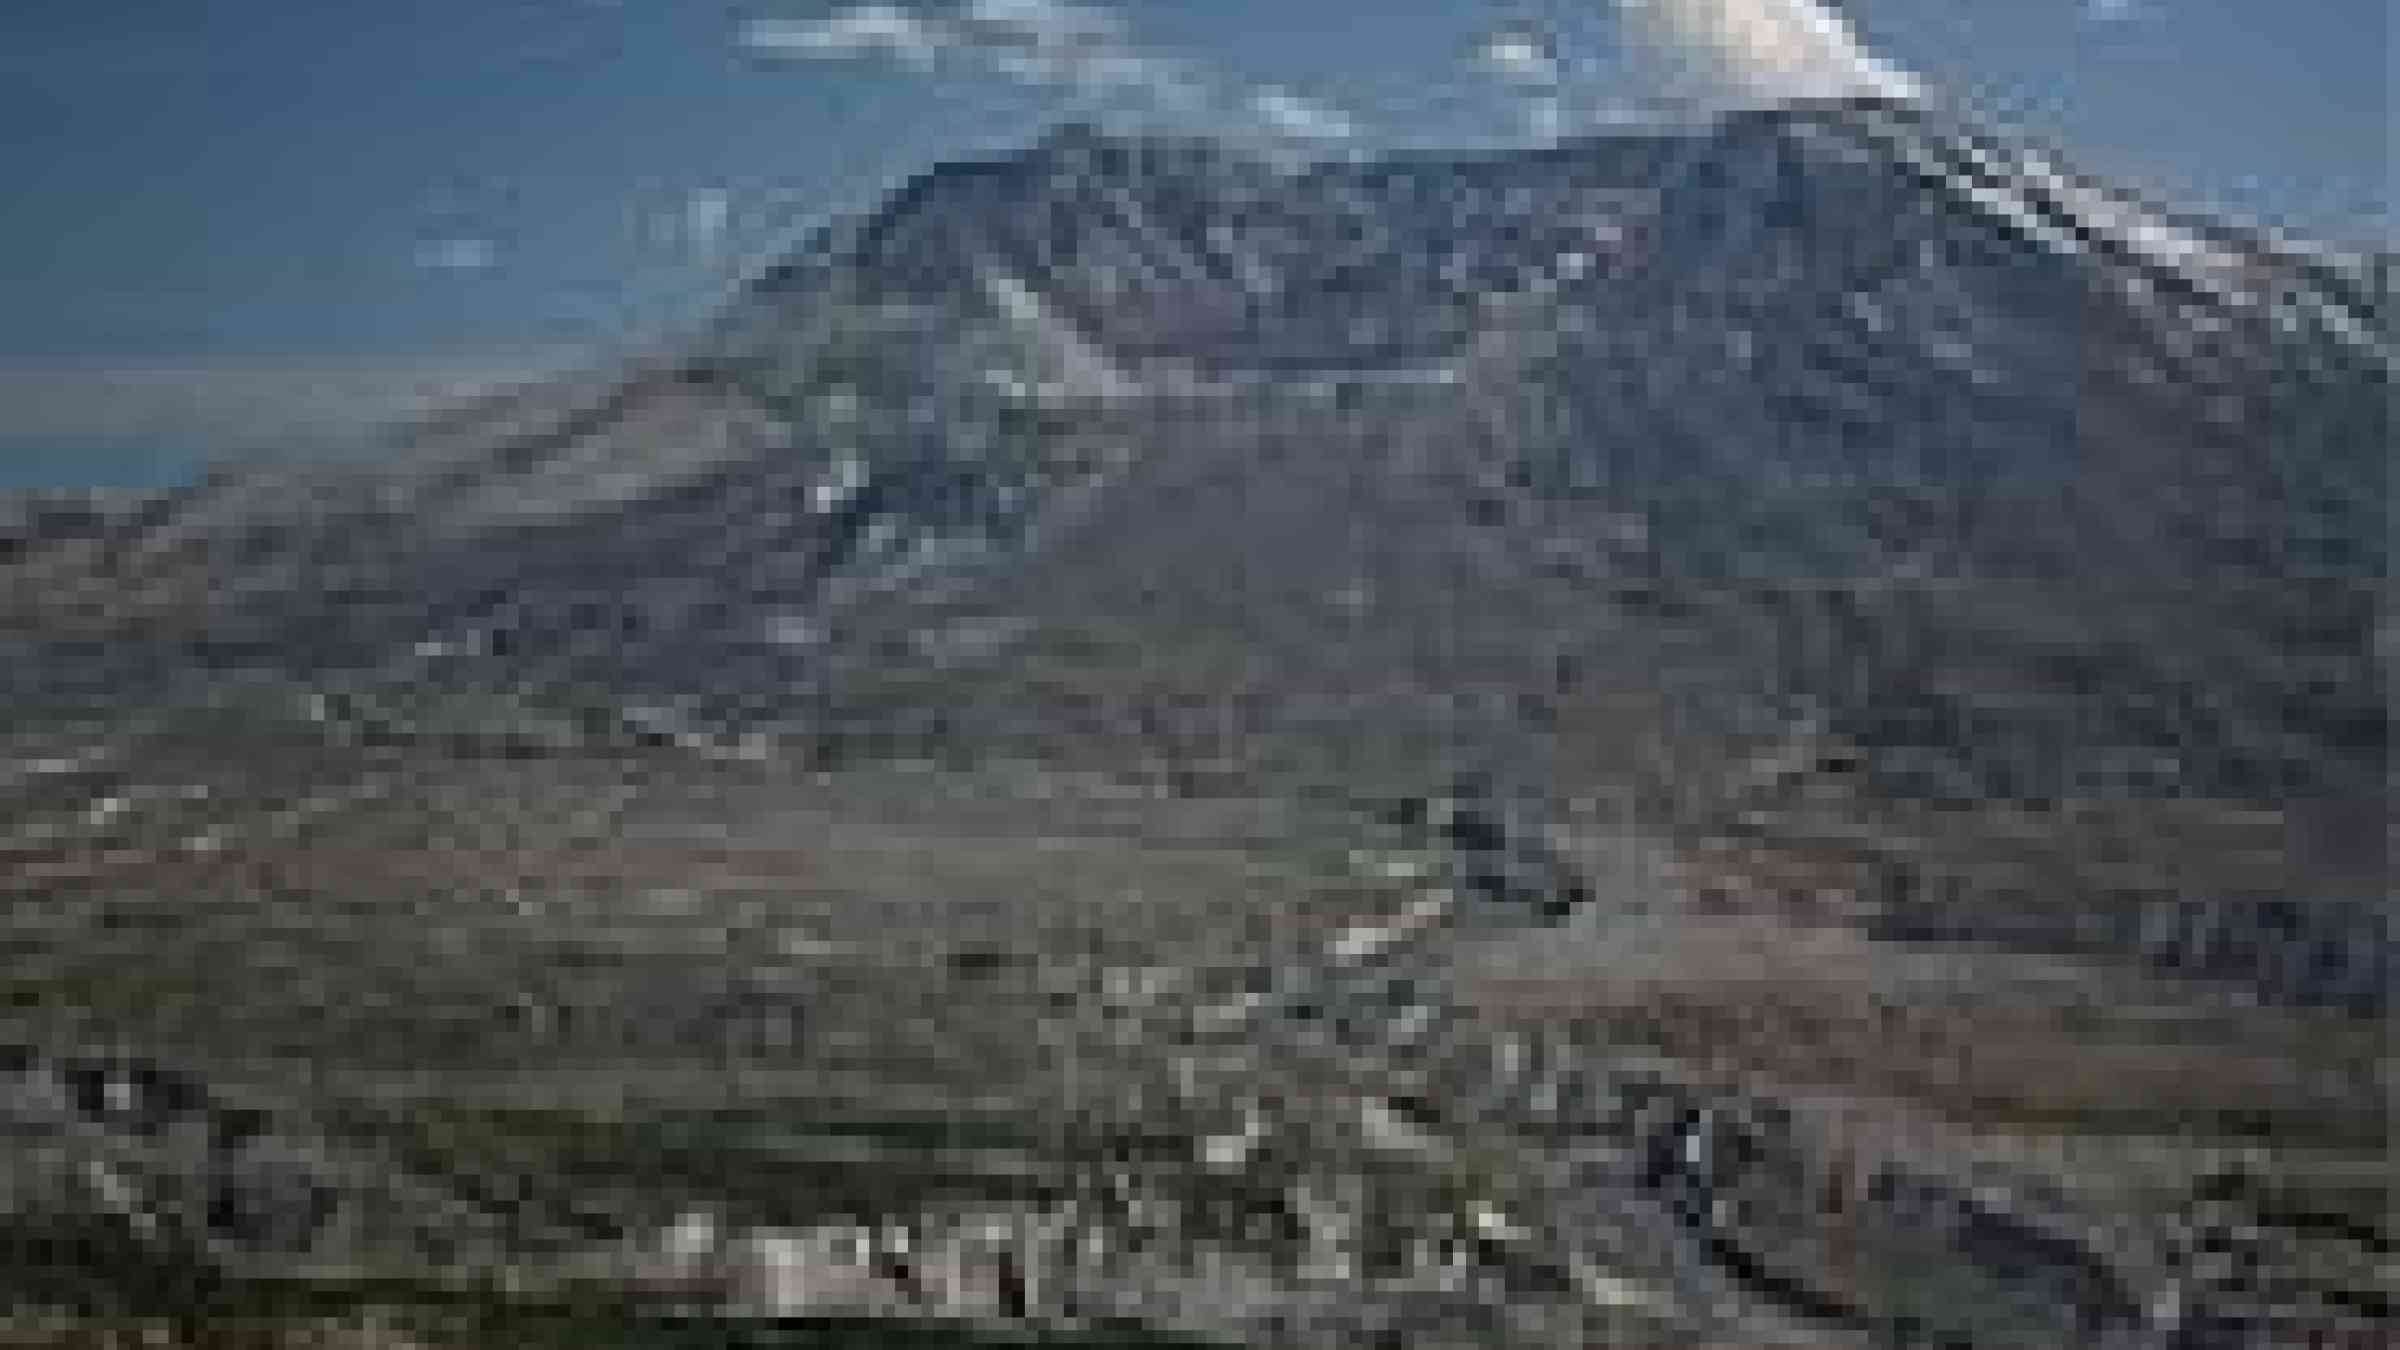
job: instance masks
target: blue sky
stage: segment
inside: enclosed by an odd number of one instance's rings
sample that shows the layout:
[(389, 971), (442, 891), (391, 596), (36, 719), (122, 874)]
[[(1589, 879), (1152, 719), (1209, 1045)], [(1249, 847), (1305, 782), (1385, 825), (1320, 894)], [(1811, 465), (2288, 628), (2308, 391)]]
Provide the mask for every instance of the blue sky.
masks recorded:
[[(0, 371), (79, 365), (270, 369), (280, 363), (385, 364), (416, 379), (606, 343), (696, 314), (757, 249), (811, 214), (863, 205), (896, 175), (932, 159), (1008, 143), (1066, 106), (1062, 96), (995, 79), (924, 75), (891, 62), (766, 60), (742, 45), (748, 24), (819, 19), (831, 5), (710, 0), (419, 0), (395, 6), (320, 0), (12, 0), (0, 13), (0, 162), (11, 186), (0, 209)], [(2323, 232), (2389, 239), (2379, 200), (2389, 171), (2387, 0), (1850, 0), (1848, 12), (1876, 49), (1937, 84), (2028, 120), (2089, 167), (2154, 184), (2185, 198), (2284, 215)], [(1544, 17), (1603, 85), (1613, 76), (1604, 0), (1125, 0), (1111, 9), (1131, 46), (1239, 89), (1272, 86), (1349, 110), (1378, 132), (1430, 140), (1469, 129), (1503, 97), (1463, 59), (1499, 21)], [(73, 438), (73, 416), (51, 410), (38, 435)], [(0, 424), (0, 455), (34, 431)]]

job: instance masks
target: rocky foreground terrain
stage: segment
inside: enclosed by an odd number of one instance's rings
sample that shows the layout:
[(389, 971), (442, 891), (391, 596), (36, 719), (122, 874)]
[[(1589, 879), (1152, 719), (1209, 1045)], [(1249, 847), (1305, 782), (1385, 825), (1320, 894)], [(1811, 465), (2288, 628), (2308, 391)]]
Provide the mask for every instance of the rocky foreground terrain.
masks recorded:
[(1276, 167), (1213, 144), (1065, 131), (1005, 161), (944, 167), (760, 277), (710, 330), (643, 366), (501, 393), (409, 430), (385, 467), (217, 477), (156, 499), (19, 501), (0, 535), (0, 942), (0, 1338), (14, 1344), (1074, 1344), (2204, 1347), (2381, 1344), (2391, 1335), (2386, 565), (2390, 266), (2163, 215), (1921, 109), (1860, 99), (1521, 154)]

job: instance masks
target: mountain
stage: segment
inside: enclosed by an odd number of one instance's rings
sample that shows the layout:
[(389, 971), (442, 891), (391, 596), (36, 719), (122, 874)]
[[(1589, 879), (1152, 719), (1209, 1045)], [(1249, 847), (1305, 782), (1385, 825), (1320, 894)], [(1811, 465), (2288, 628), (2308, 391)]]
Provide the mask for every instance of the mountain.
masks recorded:
[[(2385, 889), (2390, 264), (2181, 220), (1915, 103), (1853, 98), (1527, 152), (1275, 165), (1215, 143), (1065, 129), (1013, 157), (940, 167), (756, 277), (709, 328), (639, 366), (500, 393), (412, 429), (384, 467), (219, 479), (140, 503), (35, 504), (1, 537), (16, 894), (59, 919), (21, 942), (67, 1007), (28, 1014), (24, 1036), (157, 1043), (256, 1094), (277, 1122), (187, 1164), (70, 1091), (93, 1053), (28, 1050), (14, 1071), (27, 1122), (249, 1212), (248, 1166), (389, 1220), (344, 1259), (447, 1233), (488, 1262), (679, 1226), (682, 1205), (772, 1234), (869, 1207), (755, 1118), (927, 1098), (1007, 1133), (974, 1203), (1016, 1205), (1019, 1167), (1120, 1240), (1143, 1224), (1133, 1193), (1191, 1218), (1076, 1296), (1155, 1324), (1275, 1343), (1454, 1319), (1461, 1344), (1639, 1333), (1672, 1343), (2224, 1345), (2390, 1321), (2355, 1275), (2389, 1240), (2344, 1174), (2378, 1150), (2391, 967)], [(558, 1165), (510, 1205), (508, 1160), (577, 1145), (622, 1172), (665, 1131), (715, 1140), (652, 1181), (581, 1195)], [(1222, 995), (1252, 1057), (1204, 1091), (1161, 1086), (1177, 1018)], [(1153, 1169), (1123, 1194), (1090, 1166), (1091, 1129), (1250, 1157), (1218, 1184)], [(774, 1111), (661, 1087), (728, 1059), (801, 1077)], [(1320, 1276), (1274, 1265), (1346, 1222), (1391, 1249)], [(238, 993), (241, 972), (281, 961), (376, 992)], [(130, 955), (202, 993), (166, 1012), (103, 963)], [(2210, 1272), (2217, 1230), (2251, 1232), (2257, 1279)], [(191, 1260), (242, 1265), (198, 1203)], [(1064, 1023), (1094, 1065), (1062, 1076), (1041, 1046)], [(480, 1087), (525, 1073), (540, 1129)], [(788, 1195), (726, 1179), (748, 1165), (806, 1178)], [(1189, 1244), (1238, 1255), (1213, 1289)], [(256, 1047), (337, 1079), (303, 1088)], [(2231, 1140), (2263, 1141), (2243, 1168), (2208, 1163)]]

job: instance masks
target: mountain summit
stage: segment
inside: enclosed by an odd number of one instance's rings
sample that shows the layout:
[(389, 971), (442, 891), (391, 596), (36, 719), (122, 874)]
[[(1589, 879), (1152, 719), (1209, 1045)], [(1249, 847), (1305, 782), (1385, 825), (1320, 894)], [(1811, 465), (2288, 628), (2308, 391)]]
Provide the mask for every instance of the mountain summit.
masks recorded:
[[(1644, 567), (1680, 585), (1821, 581), (1890, 596), (1966, 590), (2091, 638), (2069, 670), (2041, 640), (1982, 712), (1918, 651), (1892, 655), (1916, 693), (1883, 686), (1866, 650), (1840, 650), (1844, 670), (1760, 672), (1776, 698), (1819, 702), (1837, 723), (1928, 717), (1956, 727), (2002, 718), (1940, 759), (2047, 758), (1964, 770), (1954, 789), (2055, 796), (2110, 762), (2175, 761), (2174, 779), (2232, 793), (2377, 782), (2361, 675), (2364, 591), (2381, 572), (2389, 274), (2154, 212), (2055, 163), (1902, 101), (1843, 99), (1737, 114), (1693, 134), (1574, 140), (1544, 151), (1327, 163), (1294, 172), (1214, 144), (1065, 130), (1015, 158), (935, 168), (867, 217), (835, 226), (755, 281), (693, 348), (642, 372), (522, 390), (428, 426), (385, 473), (292, 488), (227, 482), (159, 503), (108, 550), (114, 572), (210, 570), (208, 642), (230, 659), (372, 670), (399, 652), (499, 645), (570, 680), (759, 706), (816, 682), (784, 635), (824, 627), (908, 570), (1000, 576), (1031, 563), (1054, 505), (1109, 517), (1119, 481), (1188, 466), (1276, 418), (1445, 445), (1420, 456), (1577, 536), (1579, 511), (1642, 521)], [(2019, 626), (1953, 595), (1910, 624)], [(2186, 683), (2193, 660), (2211, 669), (2209, 697), (2158, 703), (2157, 682)], [(17, 603), (38, 612), (65, 591), (27, 562)], [(2174, 654), (2201, 632), (2219, 646), (2206, 657)], [(137, 623), (142, 604), (117, 597), (107, 611)]]

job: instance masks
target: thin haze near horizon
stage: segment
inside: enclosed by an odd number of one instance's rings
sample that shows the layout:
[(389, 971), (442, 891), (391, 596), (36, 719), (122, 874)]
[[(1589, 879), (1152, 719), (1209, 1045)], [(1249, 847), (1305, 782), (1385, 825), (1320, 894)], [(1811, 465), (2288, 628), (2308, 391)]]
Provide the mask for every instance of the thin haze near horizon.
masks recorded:
[(17, 197), (0, 230), (19, 262), (0, 285), (0, 370), (18, 414), (0, 427), (0, 485), (107, 480), (109, 453), (149, 455), (135, 478), (219, 454), (306, 447), (435, 390), (535, 370), (690, 320), (806, 221), (865, 207), (894, 180), (936, 159), (999, 150), (1059, 116), (1136, 110), (1308, 147), (1533, 139), (1603, 129), (1650, 93), (1743, 100), (1926, 85), (2049, 137), (2085, 163), (2180, 202), (2289, 223), (2339, 241), (2388, 246), (2388, 16), (2379, 0), (2040, 0), (2007, 6), (1856, 0), (1834, 13), (1810, 0), (1624, 0), (1622, 17), (1607, 0), (1411, 3), (1126, 0), (1108, 8), (1049, 0), (953, 0), (904, 6), (646, 4), (631, 0), (443, 0), (367, 14), (277, 1), (228, 10), (147, 0), (33, 1), (13, 8), (0, 58)]

